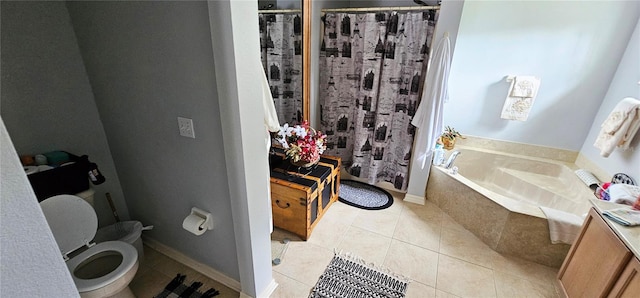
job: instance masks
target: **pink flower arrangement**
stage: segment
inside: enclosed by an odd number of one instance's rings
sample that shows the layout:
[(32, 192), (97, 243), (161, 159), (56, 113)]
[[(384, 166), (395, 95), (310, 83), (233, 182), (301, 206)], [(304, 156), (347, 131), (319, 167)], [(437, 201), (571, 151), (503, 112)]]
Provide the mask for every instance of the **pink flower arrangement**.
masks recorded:
[(297, 125), (290, 127), (287, 122), (281, 127), (275, 138), (282, 146), (285, 150), (285, 155), (294, 162), (302, 161), (305, 162), (314, 162), (319, 160), (320, 156), (326, 149), (325, 141), (326, 135), (310, 127), (308, 122), (304, 121), (301, 125)]

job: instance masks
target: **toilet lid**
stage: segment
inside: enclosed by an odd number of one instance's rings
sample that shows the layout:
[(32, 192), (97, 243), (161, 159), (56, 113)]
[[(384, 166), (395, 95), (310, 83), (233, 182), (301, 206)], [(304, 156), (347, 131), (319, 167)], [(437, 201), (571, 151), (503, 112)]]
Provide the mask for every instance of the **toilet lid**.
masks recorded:
[(41, 207), (61, 252), (65, 255), (89, 243), (94, 237), (96, 233), (98, 225), (97, 216), (91, 205), (79, 197), (71, 195), (57, 195), (44, 200), (40, 204)]

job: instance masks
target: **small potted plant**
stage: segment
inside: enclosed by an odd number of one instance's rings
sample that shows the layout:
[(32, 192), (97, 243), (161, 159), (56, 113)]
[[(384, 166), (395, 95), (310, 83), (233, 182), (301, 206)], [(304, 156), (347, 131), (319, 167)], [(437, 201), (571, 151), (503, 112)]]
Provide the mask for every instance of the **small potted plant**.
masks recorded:
[(462, 135), (453, 128), (449, 126), (446, 126), (444, 131), (440, 136), (437, 142), (443, 145), (443, 149), (450, 150), (454, 148), (456, 140), (457, 137), (464, 138)]

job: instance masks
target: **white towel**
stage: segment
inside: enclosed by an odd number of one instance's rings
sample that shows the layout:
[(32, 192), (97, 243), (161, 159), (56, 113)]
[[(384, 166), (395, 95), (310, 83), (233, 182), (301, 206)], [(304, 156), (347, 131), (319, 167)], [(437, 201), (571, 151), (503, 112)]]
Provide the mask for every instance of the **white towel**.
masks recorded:
[(619, 102), (603, 123), (599, 134), (594, 144), (601, 152), (601, 156), (608, 157), (613, 150), (618, 147), (624, 150), (628, 149), (630, 142), (640, 127), (640, 101), (636, 99), (628, 97)]
[(526, 121), (528, 117), (538, 91), (540, 84), (540, 79), (533, 76), (514, 76), (516, 77), (509, 76), (506, 80), (511, 82), (509, 89), (509, 91), (502, 109), (501, 116), (502, 119), (513, 120)]
[[(269, 152), (271, 145), (271, 136), (269, 132), (274, 132), (279, 131), (280, 127), (278, 118), (273, 99), (271, 93), (268, 81), (265, 73), (263, 69), (259, 69), (262, 74), (261, 86), (262, 88), (262, 98), (264, 113), (265, 137), (265, 146)], [(269, 221), (270, 233), (273, 233), (274, 226), (273, 223), (273, 217), (271, 209), (270, 183), (269, 182), (266, 199), (268, 203)]]
[(430, 158), (432, 150), (435, 148), (436, 141), (443, 130), (443, 113), (444, 103), (448, 101), (448, 79), (450, 70), (451, 52), (450, 40), (447, 33), (438, 43), (429, 66), (428, 83), (424, 83), (422, 99), (410, 124), (418, 128), (418, 135), (416, 138), (416, 151), (422, 169), (429, 165), (426, 161)]
[(584, 219), (577, 215), (559, 210), (541, 206), (540, 208), (546, 216), (548, 221), (551, 242), (554, 244), (563, 243), (571, 245), (577, 236), (584, 221)]
[(615, 203), (629, 205), (633, 205), (640, 196), (640, 187), (632, 185), (624, 184), (612, 184), (607, 188), (608, 194), (609, 192), (610, 201)]
[(278, 118), (273, 99), (271, 93), (268, 81), (265, 74), (263, 70), (261, 70), (262, 76), (261, 84), (262, 90), (262, 97), (264, 113), (265, 137), (265, 144), (268, 151), (271, 145), (271, 137), (269, 132), (275, 132), (279, 131), (280, 127)]
[(539, 79), (533, 76), (516, 76), (514, 79), (514, 84), (511, 85), (511, 89), (510, 94), (511, 97), (525, 97), (532, 98), (536, 97), (540, 81)]

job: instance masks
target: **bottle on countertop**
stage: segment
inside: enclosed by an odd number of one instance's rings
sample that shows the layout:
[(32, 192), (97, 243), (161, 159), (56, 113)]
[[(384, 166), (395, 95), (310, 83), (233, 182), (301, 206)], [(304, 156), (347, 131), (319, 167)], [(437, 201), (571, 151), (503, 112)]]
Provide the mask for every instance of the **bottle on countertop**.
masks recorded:
[(443, 147), (443, 145), (438, 143), (434, 151), (433, 161), (433, 165), (438, 166), (442, 165), (444, 162), (445, 157), (445, 153)]

